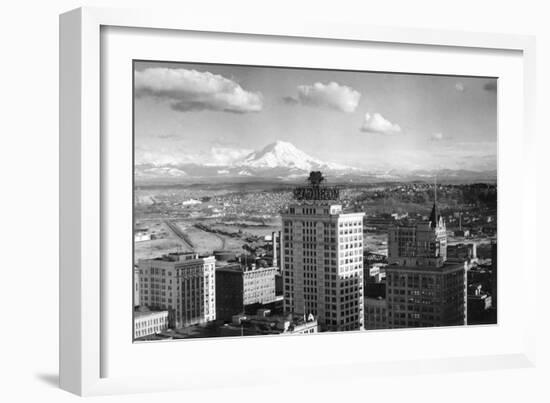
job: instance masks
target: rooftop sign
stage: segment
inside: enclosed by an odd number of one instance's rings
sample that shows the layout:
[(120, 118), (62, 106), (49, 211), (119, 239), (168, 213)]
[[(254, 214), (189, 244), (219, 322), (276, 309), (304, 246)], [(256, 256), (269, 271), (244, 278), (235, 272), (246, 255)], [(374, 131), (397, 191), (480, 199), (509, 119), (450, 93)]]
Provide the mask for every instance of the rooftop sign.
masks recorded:
[(336, 187), (319, 186), (325, 179), (320, 171), (312, 171), (307, 179), (311, 185), (294, 188), (293, 195), (296, 200), (339, 200), (339, 189)]

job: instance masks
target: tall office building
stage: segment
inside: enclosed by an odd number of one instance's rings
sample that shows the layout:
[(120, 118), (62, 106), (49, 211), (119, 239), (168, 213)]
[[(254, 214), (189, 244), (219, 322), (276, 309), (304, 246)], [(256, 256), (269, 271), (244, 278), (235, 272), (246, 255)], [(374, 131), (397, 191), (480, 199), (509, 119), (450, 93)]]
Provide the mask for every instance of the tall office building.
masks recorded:
[(214, 256), (200, 257), (194, 253), (170, 253), (159, 258), (151, 259), (140, 259), (138, 263), (140, 284), (140, 304), (155, 310), (171, 310), (173, 315), (176, 327), (183, 327), (212, 321), (216, 319), (215, 288), (215, 260)]
[(283, 227), (283, 245), (282, 252), (283, 260), (284, 310), (289, 313), (312, 314), (317, 318), (322, 330), (340, 331), (344, 330), (363, 329), (364, 318), (363, 313), (363, 213), (344, 214), (339, 203), (339, 189), (320, 185), (324, 180), (320, 172), (311, 172), (308, 185), (294, 189), (294, 200), (282, 215)]
[(396, 224), (389, 229), (388, 244), (388, 265), (386, 269), (387, 293), (387, 319), (389, 328), (439, 326), (464, 325), (467, 319), (466, 305), (467, 265), (465, 261), (447, 262), (447, 240), (445, 223), (439, 213), (436, 199), (427, 222), (406, 223), (402, 225)]
[(462, 325), (466, 324), (466, 302), (467, 295), (465, 291), (466, 276), (465, 263), (444, 263), (436, 265), (423, 264), (411, 266), (389, 265), (386, 270), (387, 294), (387, 319), (389, 328), (444, 326)]

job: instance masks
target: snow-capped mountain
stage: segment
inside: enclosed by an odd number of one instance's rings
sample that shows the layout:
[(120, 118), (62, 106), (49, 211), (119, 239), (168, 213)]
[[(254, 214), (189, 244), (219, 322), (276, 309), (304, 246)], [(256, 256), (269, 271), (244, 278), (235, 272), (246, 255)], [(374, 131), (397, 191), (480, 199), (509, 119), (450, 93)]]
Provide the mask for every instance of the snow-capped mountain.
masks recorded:
[(237, 162), (236, 165), (253, 169), (278, 169), (283, 168), (308, 172), (312, 170), (346, 170), (350, 168), (337, 164), (327, 163), (315, 158), (300, 150), (291, 143), (282, 141), (277, 141), (268, 145), (261, 150), (253, 152), (247, 156), (241, 161)]

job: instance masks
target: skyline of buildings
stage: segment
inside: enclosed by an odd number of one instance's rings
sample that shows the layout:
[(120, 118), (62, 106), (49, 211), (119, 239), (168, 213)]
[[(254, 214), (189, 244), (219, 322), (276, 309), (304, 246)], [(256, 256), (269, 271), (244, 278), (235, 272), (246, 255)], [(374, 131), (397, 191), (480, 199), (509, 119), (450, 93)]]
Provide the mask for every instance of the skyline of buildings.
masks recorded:
[[(196, 328), (201, 337), (295, 333), (310, 333), (309, 329), (303, 332), (293, 331), (299, 324), (315, 322), (315, 332), (467, 325), (469, 315), (479, 322), (496, 323), (496, 313), (490, 302), (496, 300), (496, 270), (492, 270), (493, 286), (487, 289), (484, 273), (471, 270), (477, 264), (476, 245), (448, 245), (446, 223), (440, 213), (435, 195), (430, 215), (423, 219), (410, 220), (406, 214), (387, 227), (387, 256), (372, 262), (364, 247), (364, 226), (365, 212), (345, 212), (339, 202), (339, 188), (323, 185), (324, 179), (320, 172), (311, 172), (308, 184), (294, 188), (294, 198), (281, 212), (281, 231), (271, 232), (267, 255), (255, 256), (252, 250), (234, 258), (222, 251), (214, 251), (206, 255), (184, 252), (170, 253), (151, 259), (140, 259), (134, 272), (134, 302), (139, 301), (139, 308), (167, 312), (169, 328)], [(140, 323), (140, 334), (147, 333)], [(490, 251), (496, 257), (496, 245)], [(242, 334), (236, 334), (240, 325)], [(141, 310), (140, 317), (147, 316)]]
[[(380, 311), (379, 316), (385, 316), (387, 321), (386, 328), (399, 328), (462, 325), (467, 324), (467, 292), (466, 261), (454, 262), (447, 262), (447, 234), (445, 222), (439, 213), (436, 192), (434, 192), (434, 200), (430, 216), (427, 221), (409, 222), (402, 224), (392, 224), (388, 230), (388, 263), (385, 269), (385, 299), (368, 300), (369, 310)], [(381, 319), (368, 325), (384, 329)]]

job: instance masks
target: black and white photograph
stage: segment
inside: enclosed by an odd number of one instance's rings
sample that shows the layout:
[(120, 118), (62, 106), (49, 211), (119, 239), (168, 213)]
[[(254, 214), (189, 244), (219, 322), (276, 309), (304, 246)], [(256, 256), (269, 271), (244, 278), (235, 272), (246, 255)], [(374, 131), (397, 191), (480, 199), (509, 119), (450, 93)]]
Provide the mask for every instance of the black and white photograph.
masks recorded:
[(115, 403), (347, 403), (548, 403), (550, 371), (550, 300), (547, 296), (550, 213), (549, 159), (550, 63), (550, 26), (545, 2), (460, 1), (453, 4), (434, 0), (342, 1), (111, 0), (3, 2), (2, 43), (2, 223), (2, 403), (70, 403), (83, 401)]
[(497, 324), (497, 78), (302, 68), (133, 60), (133, 260), (133, 340), (137, 342), (202, 338), (317, 334), (325, 332), (362, 331)]

